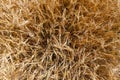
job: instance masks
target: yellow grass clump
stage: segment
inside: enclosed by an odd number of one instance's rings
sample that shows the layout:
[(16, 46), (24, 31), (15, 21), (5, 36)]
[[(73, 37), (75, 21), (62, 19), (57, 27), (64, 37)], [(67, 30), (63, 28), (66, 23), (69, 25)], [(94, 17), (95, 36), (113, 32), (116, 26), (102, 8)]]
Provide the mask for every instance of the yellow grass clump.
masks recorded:
[(120, 0), (0, 0), (0, 80), (120, 80)]

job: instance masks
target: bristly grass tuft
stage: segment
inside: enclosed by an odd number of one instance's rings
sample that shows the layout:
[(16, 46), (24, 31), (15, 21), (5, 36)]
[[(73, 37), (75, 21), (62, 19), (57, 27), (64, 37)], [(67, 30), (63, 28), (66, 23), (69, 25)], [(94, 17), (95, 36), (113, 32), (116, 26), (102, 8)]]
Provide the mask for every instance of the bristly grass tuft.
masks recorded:
[(0, 0), (0, 80), (119, 80), (120, 78), (120, 0)]

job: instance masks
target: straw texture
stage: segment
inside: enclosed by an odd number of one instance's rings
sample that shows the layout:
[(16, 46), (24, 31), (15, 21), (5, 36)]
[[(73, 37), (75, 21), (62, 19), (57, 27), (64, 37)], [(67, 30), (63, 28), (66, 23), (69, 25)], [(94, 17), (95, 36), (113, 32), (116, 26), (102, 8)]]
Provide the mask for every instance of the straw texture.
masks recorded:
[(0, 0), (0, 80), (119, 80), (120, 78), (120, 0)]

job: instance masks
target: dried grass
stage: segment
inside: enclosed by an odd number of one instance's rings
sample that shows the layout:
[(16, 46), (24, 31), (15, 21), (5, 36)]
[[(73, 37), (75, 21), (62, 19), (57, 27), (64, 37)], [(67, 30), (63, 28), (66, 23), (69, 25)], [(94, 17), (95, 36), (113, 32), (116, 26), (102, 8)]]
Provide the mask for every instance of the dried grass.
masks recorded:
[(0, 0), (0, 80), (119, 80), (120, 78), (120, 0)]

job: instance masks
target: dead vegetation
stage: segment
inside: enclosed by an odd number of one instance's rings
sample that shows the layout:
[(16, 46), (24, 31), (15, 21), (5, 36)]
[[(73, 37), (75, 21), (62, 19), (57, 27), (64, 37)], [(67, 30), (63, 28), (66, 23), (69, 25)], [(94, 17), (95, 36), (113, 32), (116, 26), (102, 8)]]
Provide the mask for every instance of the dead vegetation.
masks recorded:
[(0, 80), (119, 80), (120, 78), (120, 9), (119, 0), (0, 0)]

